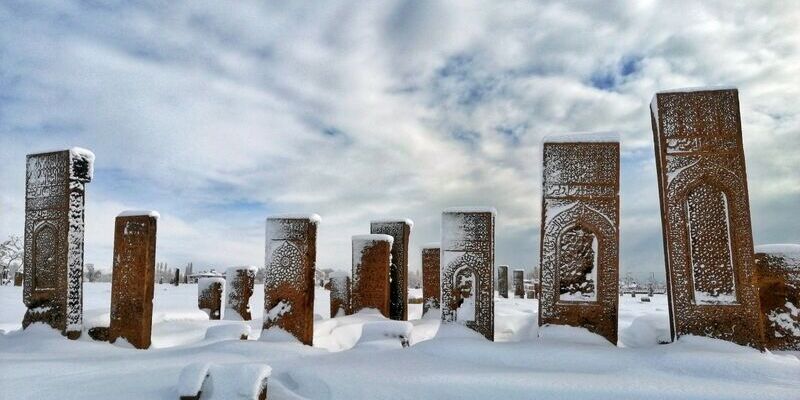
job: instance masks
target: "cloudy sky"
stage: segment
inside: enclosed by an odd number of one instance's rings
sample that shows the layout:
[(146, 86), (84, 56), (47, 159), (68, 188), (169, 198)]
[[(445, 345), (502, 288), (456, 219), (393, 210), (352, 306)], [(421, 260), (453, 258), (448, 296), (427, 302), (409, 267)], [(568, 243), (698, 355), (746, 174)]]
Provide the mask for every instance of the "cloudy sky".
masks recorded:
[(795, 2), (657, 2), (637, 1), (563, 4), (559, 2), (279, 2), (144, 2), (136, 6), (106, 2), (3, 1), (0, 10), (0, 235), (21, 234), (24, 223), (24, 162), (26, 153), (80, 145), (96, 152), (95, 177), (87, 193), (86, 261), (106, 268), (111, 264), (114, 216), (124, 209), (157, 209), (160, 213), (157, 258), (174, 266), (264, 264), (264, 217), (279, 212), (317, 212), (323, 217), (318, 244), (318, 267), (350, 268), (350, 235), (368, 232), (370, 218), (408, 217), (416, 221), (411, 240), (410, 267), (419, 268), (419, 246), (439, 239), (440, 212), (446, 206), (489, 205), (497, 208), (496, 263), (519, 267), (539, 264), (541, 138), (547, 134), (610, 130), (622, 135), (621, 230), (621, 269), (640, 277), (663, 274), (663, 254), (648, 104), (655, 91), (689, 86), (730, 85), (739, 86), (755, 243), (800, 242), (800, 6)]

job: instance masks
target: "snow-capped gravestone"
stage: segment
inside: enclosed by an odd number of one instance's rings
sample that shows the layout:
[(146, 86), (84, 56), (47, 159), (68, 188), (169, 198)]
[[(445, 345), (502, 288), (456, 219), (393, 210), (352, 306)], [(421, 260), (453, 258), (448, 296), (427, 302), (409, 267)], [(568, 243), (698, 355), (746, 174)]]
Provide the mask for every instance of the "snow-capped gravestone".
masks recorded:
[(610, 135), (585, 134), (548, 138), (543, 144), (543, 208), (540, 272), (541, 294), (539, 304), (539, 325), (555, 324), (582, 327), (602, 336), (613, 344), (617, 343), (618, 286), (619, 198), (620, 148), (618, 138)]
[(395, 320), (408, 320), (408, 247), (410, 235), (414, 223), (409, 219), (398, 219), (396, 220), (375, 220), (370, 222), (370, 234), (386, 234), (393, 237), (392, 252), (390, 271), (390, 311), (389, 318)]
[(221, 320), (223, 312), (222, 305), (225, 288), (225, 279), (222, 277), (202, 277), (198, 279), (198, 307), (209, 315), (209, 320)]
[(393, 243), (393, 237), (385, 234), (370, 234), (352, 236), (352, 261), (351, 312), (356, 313), (364, 309), (370, 308), (375, 309), (388, 318), (390, 314), (390, 270), (391, 250)]
[(149, 348), (151, 343), (151, 334), (155, 272), (156, 236), (158, 213), (151, 211), (125, 211), (116, 218), (115, 227), (110, 316), (110, 324), (108, 332), (108, 340), (113, 343), (119, 338), (123, 338), (136, 348), (143, 349)]
[(758, 348), (764, 346), (757, 289), (755, 285), (752, 236), (737, 89), (715, 89), (710, 90), (682, 90), (656, 93), (651, 104), (651, 116), (655, 145), (669, 298), (671, 335), (673, 339), (685, 335), (708, 336)]
[(271, 368), (265, 364), (250, 363), (238, 364), (214, 364), (202, 362), (197, 362), (188, 365), (182, 369), (178, 379), (177, 389), (179, 400), (230, 400), (234, 399), (261, 400), (267, 400), (268, 379), (271, 374)]
[(23, 299), (27, 309), (22, 324), (24, 329), (34, 322), (43, 322), (59, 330), (70, 339), (77, 339), (82, 333), (82, 301), (84, 218), (84, 202), (85, 186), (92, 178), (94, 155), (86, 149), (73, 148), (68, 150), (27, 155), (26, 172), (26, 200), (24, 238), (24, 278)]
[(498, 288), (499, 296), (503, 298), (508, 298), (508, 265), (502, 265), (498, 267)]
[(524, 270), (518, 269), (513, 271), (514, 296), (514, 298), (524, 298)]
[(423, 315), (427, 313), (430, 309), (440, 309), (440, 247), (439, 243), (434, 243), (423, 246), (421, 254), (422, 259), (423, 307)]
[(447, 322), (458, 322), (476, 331), (491, 341), (494, 337), (494, 280), (493, 276), (494, 266), (494, 234), (495, 212), (494, 208), (479, 208), (446, 208), (442, 215), (441, 268), (441, 299), (442, 321)]
[(285, 330), (306, 345), (312, 345), (313, 337), (314, 297), (317, 230), (321, 218), (315, 214), (306, 215), (286, 215), (269, 217), (266, 222), (266, 248), (264, 298), (264, 312), (263, 329), (267, 330), (274, 326)]
[(771, 350), (783, 350), (800, 351), (800, 245), (794, 244), (785, 244), (781, 245), (762, 245), (755, 248), (755, 256), (756, 274), (759, 290), (761, 313), (764, 329), (765, 347)]
[(345, 271), (336, 271), (330, 275), (328, 284), (330, 292), (330, 318), (349, 314), (350, 288), (350, 278)]
[(248, 321), (252, 319), (249, 301), (254, 291), (256, 267), (252, 266), (245, 266), (241, 267), (232, 267), (227, 269), (225, 274), (226, 286), (226, 309), (224, 313), (224, 319), (229, 320), (233, 320)]

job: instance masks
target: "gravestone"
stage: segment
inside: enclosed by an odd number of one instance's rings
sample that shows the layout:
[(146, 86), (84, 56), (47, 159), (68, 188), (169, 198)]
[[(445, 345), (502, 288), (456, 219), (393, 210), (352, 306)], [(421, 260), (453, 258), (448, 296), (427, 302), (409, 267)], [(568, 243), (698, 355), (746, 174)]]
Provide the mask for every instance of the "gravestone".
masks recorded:
[(409, 219), (398, 219), (396, 220), (375, 220), (370, 222), (370, 234), (386, 234), (393, 237), (391, 265), (390, 268), (390, 311), (389, 318), (395, 320), (408, 320), (408, 247), (410, 235), (414, 223)]
[(304, 344), (313, 345), (313, 330), (317, 229), (321, 218), (315, 214), (306, 215), (285, 215), (268, 217), (266, 224), (266, 251), (264, 295), (265, 306), (263, 327), (264, 331), (275, 326), (287, 331)]
[(502, 265), (498, 267), (498, 288), (499, 296), (503, 298), (508, 298), (508, 265)]
[(174, 286), (179, 286), (180, 280), (180, 270), (177, 268), (176, 267), (173, 282)]
[(330, 275), (328, 284), (330, 292), (330, 317), (332, 318), (349, 314), (350, 290), (350, 278), (345, 271), (336, 271)]
[(606, 338), (613, 344), (617, 343), (618, 327), (617, 323), (619, 279), (618, 258), (619, 228), (619, 139), (594, 134), (557, 137), (546, 139), (543, 145), (543, 210), (540, 271), (541, 294), (539, 304), (539, 325), (553, 324), (583, 327)]
[(28, 155), (26, 169), (26, 199), (24, 241), (24, 276), (23, 299), (27, 309), (22, 323), (23, 329), (35, 322), (43, 322), (60, 331), (70, 339), (77, 339), (82, 333), (82, 292), (83, 270), (84, 204), (85, 185), (92, 180), (94, 156), (90, 151), (78, 148), (68, 150)]
[(491, 208), (448, 208), (442, 213), (441, 270), (441, 299), (442, 321), (447, 322), (458, 322), (478, 332), (489, 340), (494, 340), (494, 234), (495, 210)]
[(19, 269), (15, 272), (14, 277), (14, 286), (21, 286), (23, 285), (24, 277), (24, 271), (21, 269)]
[(138, 349), (150, 348), (155, 274), (156, 235), (158, 214), (152, 211), (127, 211), (120, 214), (115, 221), (114, 249), (110, 314), (110, 324), (108, 332), (108, 340), (113, 343), (119, 338), (123, 338)]
[(198, 279), (198, 307), (209, 315), (209, 320), (218, 320), (222, 319), (223, 309), (223, 302), (225, 287), (225, 279), (221, 277), (202, 277)]
[(513, 271), (514, 295), (515, 298), (524, 298), (524, 270), (518, 269)]
[(764, 347), (758, 295), (754, 280), (753, 245), (737, 89), (716, 89), (711, 90), (686, 90), (656, 93), (651, 104), (651, 118), (654, 137), (668, 288), (671, 335), (673, 339), (687, 334), (712, 337), (758, 348)]
[(439, 243), (434, 243), (423, 246), (421, 254), (422, 258), (423, 304), (423, 316), (431, 309), (440, 309), (440, 247)]
[(393, 237), (385, 234), (370, 234), (352, 236), (352, 275), (351, 298), (351, 312), (356, 313), (365, 308), (375, 309), (388, 318), (390, 314), (390, 270), (391, 250), (393, 243)]
[(764, 328), (765, 348), (772, 350), (800, 351), (800, 294), (800, 245), (783, 244), (785, 245), (764, 245), (756, 247), (755, 252), (756, 275), (759, 293), (762, 320)]
[(257, 267), (251, 266), (243, 266), (241, 267), (232, 267), (227, 269), (225, 275), (227, 289), (226, 304), (226, 309), (223, 317), (227, 320), (249, 321), (252, 319), (249, 301), (254, 291), (255, 276)]

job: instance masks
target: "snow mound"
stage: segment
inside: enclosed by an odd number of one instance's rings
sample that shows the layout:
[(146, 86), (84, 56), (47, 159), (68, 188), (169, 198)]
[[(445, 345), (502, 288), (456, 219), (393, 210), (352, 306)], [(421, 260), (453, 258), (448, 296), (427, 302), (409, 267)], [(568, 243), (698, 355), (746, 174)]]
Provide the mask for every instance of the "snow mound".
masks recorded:
[(194, 363), (188, 365), (181, 371), (177, 387), (179, 397), (188, 397), (197, 396), (200, 391), (203, 399), (253, 399), (258, 398), (259, 394), (265, 387), (268, 378), (271, 374), (271, 368), (264, 364), (255, 363), (237, 364), (222, 364)]
[(152, 210), (125, 210), (117, 215), (117, 217), (143, 216), (146, 216), (158, 219), (160, 218), (160, 214), (156, 211)]
[(383, 219), (375, 219), (370, 221), (370, 223), (395, 223), (400, 222), (404, 223), (409, 226), (409, 229), (413, 229), (414, 223), (411, 219), (405, 218), (385, 218)]
[(185, 397), (195, 396), (200, 392), (210, 367), (210, 363), (204, 362), (196, 362), (188, 365), (181, 370), (178, 380), (177, 389), (179, 397), (187, 396)]
[(777, 254), (784, 255), (800, 256), (800, 244), (765, 244), (761, 245), (755, 246), (755, 253)]
[(205, 335), (205, 340), (246, 340), (249, 336), (251, 332), (251, 328), (249, 324), (227, 324), (214, 326), (207, 328)]
[(318, 224), (321, 222), (321, 216), (315, 213), (289, 213), (285, 214), (279, 214), (268, 216), (267, 220), (297, 219), (301, 219), (310, 221), (311, 223)]
[(363, 323), (361, 335), (355, 347), (362, 347), (364, 344), (377, 345), (384, 347), (406, 347), (413, 328), (413, 324), (406, 321), (387, 320), (380, 321), (371, 321)]
[(542, 143), (610, 143), (615, 143), (620, 142), (620, 136), (618, 133), (610, 132), (588, 132), (586, 133), (576, 133), (568, 134), (550, 135), (546, 136), (542, 139)]
[(629, 328), (621, 331), (620, 336), (620, 341), (627, 347), (636, 348), (651, 347), (671, 342), (668, 316), (662, 313), (658, 314), (653, 314), (647, 314), (633, 319)]
[(271, 342), (293, 342), (300, 343), (294, 335), (283, 329), (277, 326), (273, 326), (268, 329), (264, 330), (263, 329), (258, 341)]
[(498, 213), (494, 207), (486, 206), (460, 206), (458, 207), (448, 207), (443, 210), (444, 213), (480, 213), (484, 212), (486, 213), (490, 213), (494, 216)]
[(615, 346), (609, 342), (603, 337), (597, 334), (591, 332), (584, 328), (562, 325), (544, 325), (539, 328), (539, 338), (543, 341), (548, 341), (586, 345), (592, 345)]

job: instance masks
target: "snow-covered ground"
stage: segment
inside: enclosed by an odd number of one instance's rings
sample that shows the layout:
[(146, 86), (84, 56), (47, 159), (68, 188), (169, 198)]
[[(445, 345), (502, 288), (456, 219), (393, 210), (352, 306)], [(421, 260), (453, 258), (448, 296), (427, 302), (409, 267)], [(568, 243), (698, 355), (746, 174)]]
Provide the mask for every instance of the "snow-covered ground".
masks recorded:
[[(410, 323), (389, 321), (369, 311), (353, 316), (329, 319), (328, 291), (316, 288), (314, 348), (294, 343), (259, 341), (264, 288), (259, 285), (250, 303), (256, 320), (250, 322), (250, 341), (236, 340), (244, 329), (238, 321), (209, 321), (207, 315), (196, 308), (196, 285), (156, 285), (152, 348), (144, 351), (90, 340), (85, 333), (79, 341), (70, 341), (42, 325), (19, 331), (24, 309), (20, 287), (0, 286), (0, 357), (0, 399), (177, 399), (177, 382), (182, 368), (193, 362), (231, 363), (260, 362), (270, 365), (269, 399), (491, 399), (800, 399), (800, 352), (765, 353), (713, 339), (686, 337), (673, 344), (658, 345), (668, 332), (666, 296), (655, 296), (649, 304), (626, 296), (620, 300), (620, 344), (615, 348), (600, 337), (573, 327), (538, 327), (536, 300), (496, 299), (495, 329), (497, 342), (491, 343), (469, 330), (450, 325), (441, 328), (436, 314), (420, 320), (421, 304), (410, 305)], [(89, 283), (84, 284), (85, 325), (107, 325), (111, 284)], [(398, 335), (409, 335), (410, 347), (402, 348)]]

